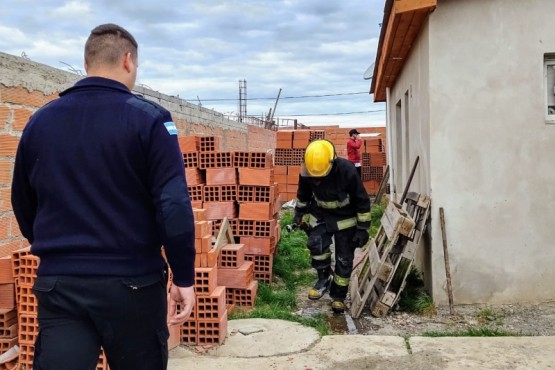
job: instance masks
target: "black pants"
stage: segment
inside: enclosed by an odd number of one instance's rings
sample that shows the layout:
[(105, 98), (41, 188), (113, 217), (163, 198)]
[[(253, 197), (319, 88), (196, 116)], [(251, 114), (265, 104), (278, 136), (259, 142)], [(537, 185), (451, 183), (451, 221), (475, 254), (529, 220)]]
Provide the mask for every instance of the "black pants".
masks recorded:
[(168, 355), (167, 340), (169, 336), (166, 319), (167, 310), (165, 273), (161, 272), (138, 277), (103, 278), (91, 277), (38, 276), (33, 288), (38, 301), (38, 311), (39, 333), (36, 341), (33, 370), (95, 370), (101, 347), (103, 348), (111, 370), (155, 370), (167, 368)]
[[(325, 258), (321, 258), (330, 254), (330, 249), (332, 242), (332, 237), (334, 238), (335, 254), (335, 269), (334, 273), (336, 276), (331, 285), (329, 294), (331, 298), (343, 301), (348, 293), (348, 284), (353, 268), (354, 254), (356, 247), (352, 240), (357, 229), (354, 227), (338, 231), (332, 233), (327, 231), (325, 224), (320, 224), (308, 232), (308, 240), (307, 245), (312, 257), (312, 267), (318, 270), (329, 269), (331, 265), (331, 256)], [(338, 285), (337, 280), (341, 280), (344, 284)]]

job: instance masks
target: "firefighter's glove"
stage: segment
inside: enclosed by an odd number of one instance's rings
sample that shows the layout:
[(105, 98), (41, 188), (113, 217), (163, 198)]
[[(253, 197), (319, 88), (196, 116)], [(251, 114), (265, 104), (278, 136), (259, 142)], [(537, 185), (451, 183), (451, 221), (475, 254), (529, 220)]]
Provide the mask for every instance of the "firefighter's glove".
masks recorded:
[(357, 227), (355, 234), (352, 240), (355, 246), (355, 248), (360, 248), (364, 246), (368, 241), (369, 239), (369, 235), (367, 230), (366, 229), (362, 229)]
[(303, 214), (301, 212), (295, 211), (294, 216), (292, 222), (292, 223), (297, 225), (300, 226), (302, 222), (302, 220)]

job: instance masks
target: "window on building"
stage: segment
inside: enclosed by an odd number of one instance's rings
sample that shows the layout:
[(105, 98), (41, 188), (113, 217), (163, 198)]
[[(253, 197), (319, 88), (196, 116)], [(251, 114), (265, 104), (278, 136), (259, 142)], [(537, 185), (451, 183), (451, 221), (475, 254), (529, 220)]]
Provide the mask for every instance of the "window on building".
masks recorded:
[(545, 112), (546, 122), (551, 123), (555, 123), (555, 53), (544, 54), (544, 70), (545, 92)]

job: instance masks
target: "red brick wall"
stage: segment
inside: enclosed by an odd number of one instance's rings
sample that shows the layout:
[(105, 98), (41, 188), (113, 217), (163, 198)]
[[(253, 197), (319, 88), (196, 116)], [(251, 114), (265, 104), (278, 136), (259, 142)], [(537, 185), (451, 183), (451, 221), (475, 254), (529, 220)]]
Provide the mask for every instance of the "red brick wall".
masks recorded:
[[(22, 131), (32, 113), (45, 104), (57, 97), (57, 93), (46, 95), (39, 91), (30, 91), (22, 86), (9, 87), (0, 83), (0, 258), (20, 248), (26, 247), (28, 243), (21, 235), (11, 207), (11, 184), (16, 150)], [(221, 127), (216, 124), (205, 124), (189, 122), (187, 119), (175, 117), (183, 117), (182, 113), (173, 112), (180, 136), (189, 135), (219, 136), (221, 150), (231, 151), (238, 150), (247, 150), (251, 151), (271, 149), (275, 149), (275, 132), (254, 126), (243, 127), (236, 129), (228, 127)]]
[(56, 98), (57, 94), (46, 95), (39, 91), (30, 91), (23, 87), (10, 87), (0, 84), (0, 256), (4, 256), (29, 244), (21, 235), (11, 207), (11, 184), (16, 150), (23, 129), (32, 113), (43, 105)]

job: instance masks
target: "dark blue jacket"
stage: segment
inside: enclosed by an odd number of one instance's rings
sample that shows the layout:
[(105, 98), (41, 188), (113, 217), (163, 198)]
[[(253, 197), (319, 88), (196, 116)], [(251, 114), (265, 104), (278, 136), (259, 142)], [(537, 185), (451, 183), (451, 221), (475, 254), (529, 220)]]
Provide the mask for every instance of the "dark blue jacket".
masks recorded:
[(113, 80), (97, 77), (90, 77), (81, 80), (34, 114), (23, 131), (16, 158), (12, 188), (12, 203), (14, 212), (22, 232), (32, 245), (31, 252), (40, 257), (39, 275), (137, 276), (161, 270), (164, 264), (160, 251), (163, 244), (174, 276), (174, 283), (179, 286), (191, 286), (194, 282), (194, 221), (184, 171), (184, 165), (177, 139), (177, 130), (168, 111), (155, 103), (134, 95), (122, 84)]

